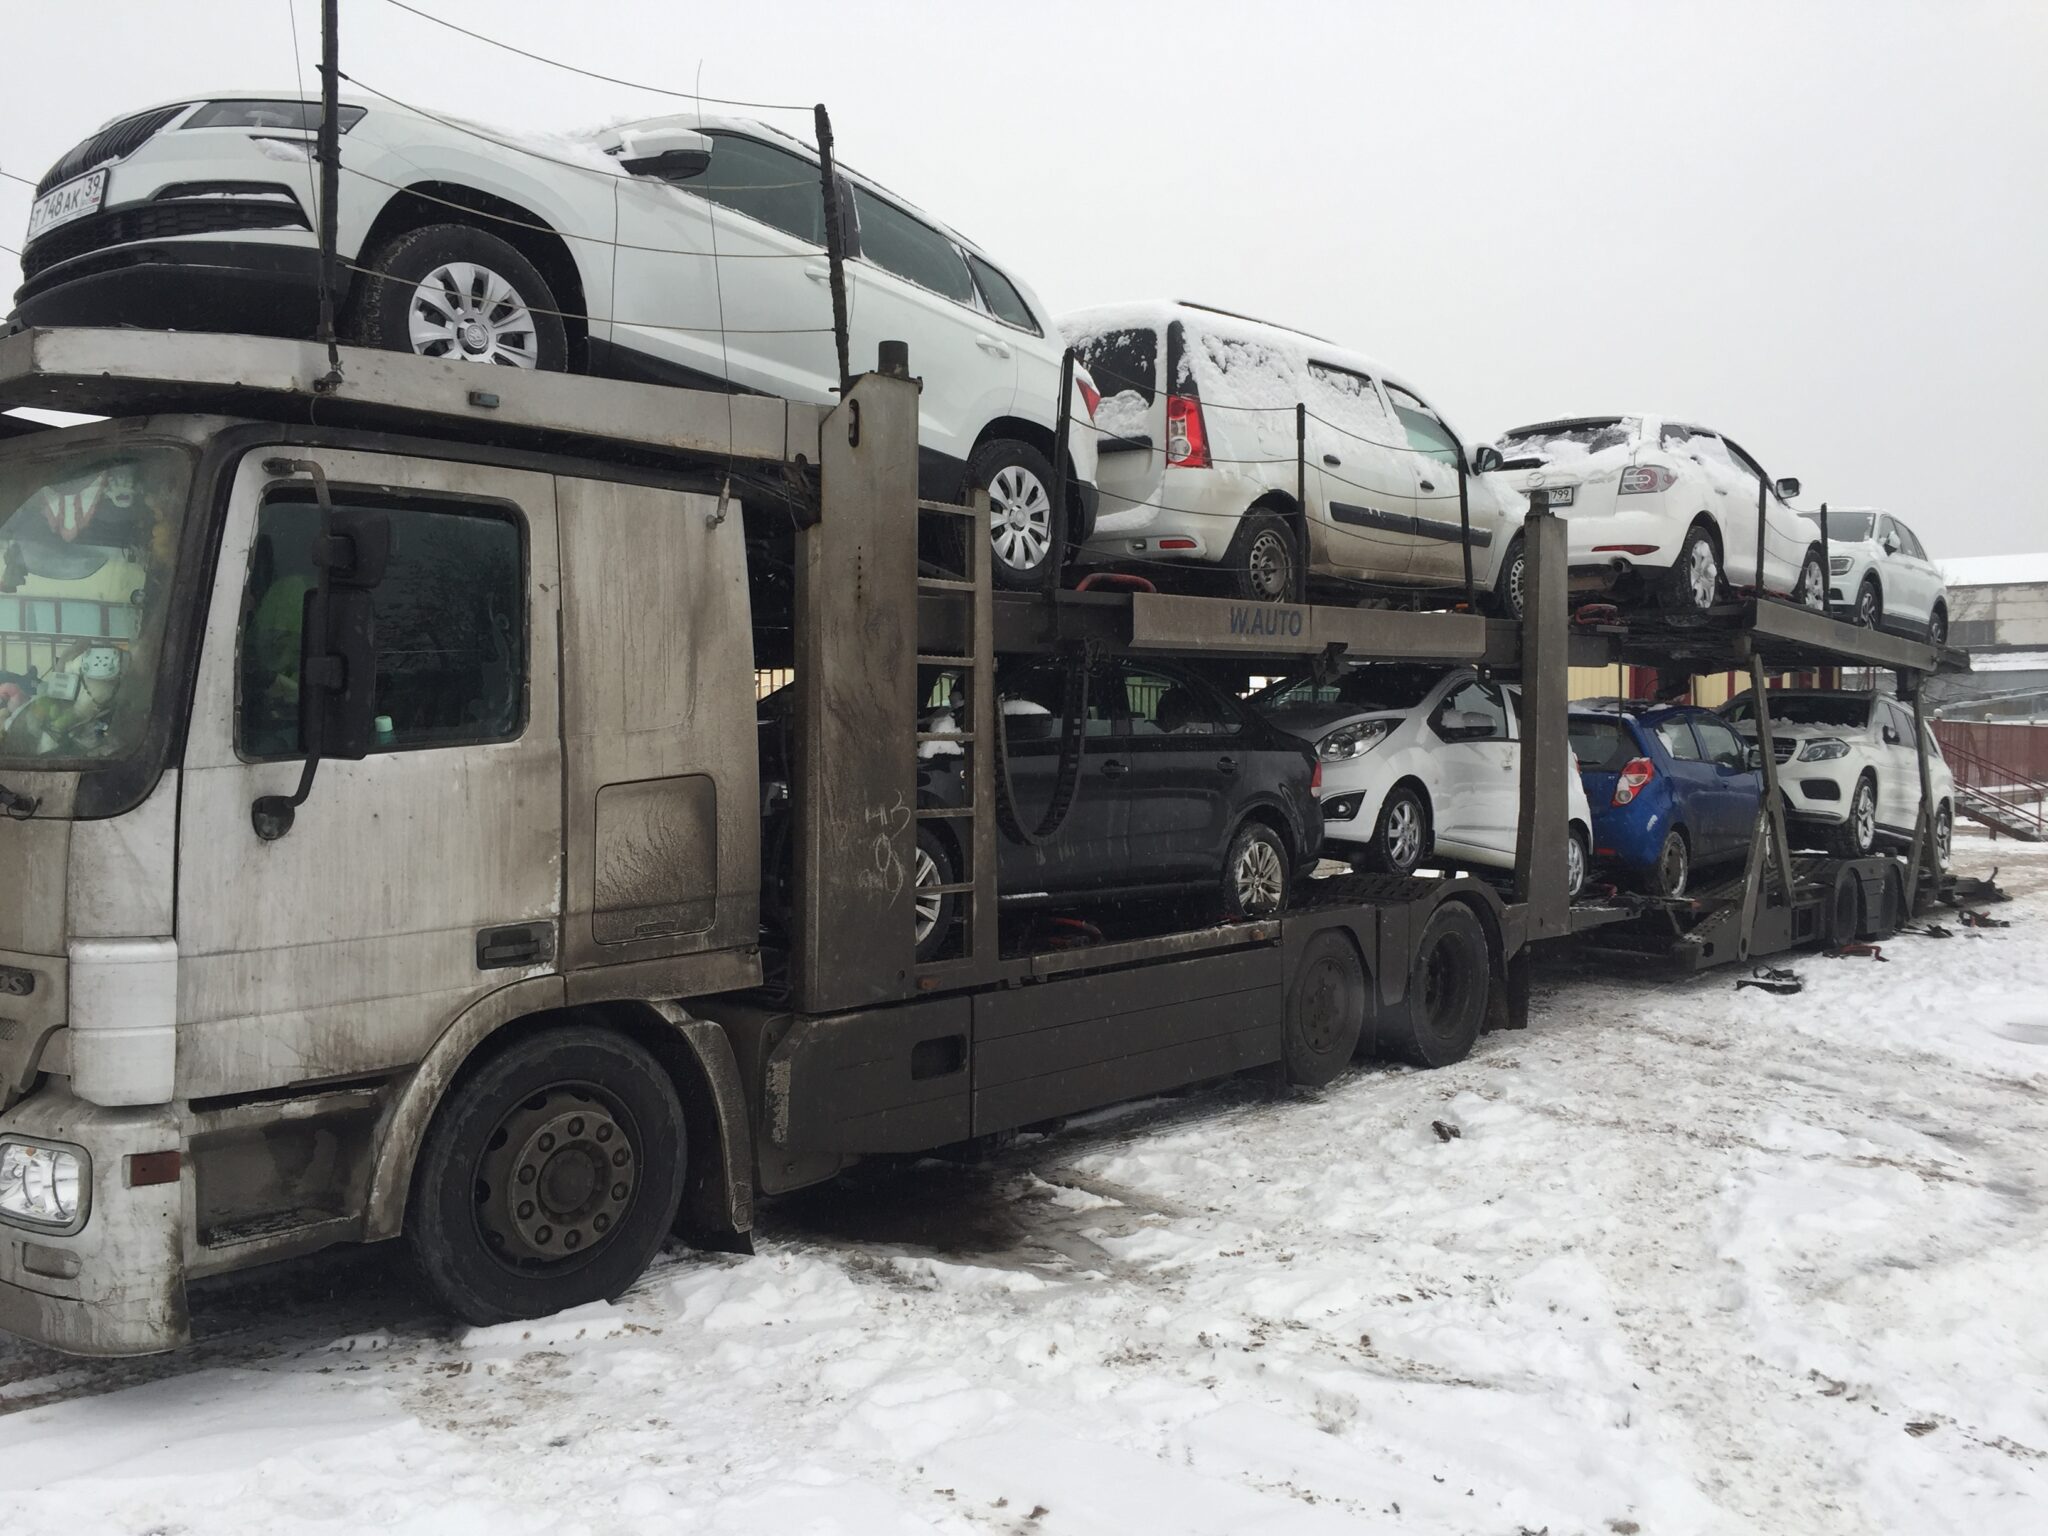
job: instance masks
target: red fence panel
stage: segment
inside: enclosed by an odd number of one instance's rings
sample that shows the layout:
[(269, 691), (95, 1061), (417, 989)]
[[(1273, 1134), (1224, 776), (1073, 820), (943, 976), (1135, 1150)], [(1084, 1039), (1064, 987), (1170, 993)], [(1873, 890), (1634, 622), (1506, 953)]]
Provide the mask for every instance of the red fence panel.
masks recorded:
[[(1940, 720), (1933, 722), (1933, 730), (1960, 781), (1988, 786), (1999, 781), (2000, 770), (2009, 776), (2001, 782), (2048, 781), (2048, 725)], [(1966, 762), (1974, 772), (1964, 772)]]

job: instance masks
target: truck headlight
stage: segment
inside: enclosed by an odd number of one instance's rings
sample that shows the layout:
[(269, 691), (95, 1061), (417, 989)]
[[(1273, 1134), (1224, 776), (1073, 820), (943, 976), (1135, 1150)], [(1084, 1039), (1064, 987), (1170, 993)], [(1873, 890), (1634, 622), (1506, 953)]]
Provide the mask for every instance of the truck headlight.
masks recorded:
[(1847, 741), (1837, 738), (1819, 738), (1808, 742), (1799, 753), (1799, 760), (1809, 762), (1835, 760), (1847, 755), (1849, 748)]
[(1320, 739), (1315, 750), (1323, 762), (1341, 762), (1357, 758), (1387, 737), (1394, 728), (1394, 722), (1387, 720), (1370, 720), (1343, 726)]
[(85, 1154), (78, 1149), (14, 1140), (0, 1142), (0, 1216), (43, 1227), (68, 1231), (81, 1227), (89, 1191), (88, 1166)]

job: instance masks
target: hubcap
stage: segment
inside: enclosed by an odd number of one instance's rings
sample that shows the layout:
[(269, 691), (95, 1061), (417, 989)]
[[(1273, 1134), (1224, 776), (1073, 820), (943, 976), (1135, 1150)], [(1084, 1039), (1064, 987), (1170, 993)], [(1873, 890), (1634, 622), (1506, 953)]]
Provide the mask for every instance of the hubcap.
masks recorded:
[(1284, 599), (1291, 594), (1291, 554), (1280, 535), (1269, 529), (1259, 533), (1246, 553), (1246, 567), (1250, 585), (1260, 596), (1270, 599)]
[(1859, 784), (1853, 809), (1855, 839), (1858, 851), (1867, 851), (1874, 841), (1875, 829), (1874, 796), (1869, 783)]
[(417, 285), (408, 313), (411, 348), (419, 355), (532, 369), (538, 366), (538, 333), (526, 302), (508, 280), (490, 269), (468, 262), (448, 262), (437, 267)]
[(1826, 587), (1825, 575), (1817, 559), (1809, 559), (1802, 571), (1801, 594), (1804, 604), (1810, 609), (1819, 610), (1825, 607)]
[(586, 1256), (602, 1247), (631, 1207), (639, 1173), (632, 1139), (616, 1108), (588, 1084), (559, 1084), (532, 1096), (504, 1116), (476, 1169), (477, 1216), (488, 1247), (505, 1263), (524, 1268), (556, 1265)]
[(1020, 465), (1009, 465), (997, 472), (990, 484), (992, 542), (998, 557), (1015, 570), (1028, 571), (1043, 562), (1051, 546), (1051, 498), (1045, 486), (1034, 473)]
[(1396, 869), (1406, 871), (1419, 862), (1422, 842), (1422, 819), (1420, 810), (1414, 801), (1405, 798), (1393, 805), (1388, 814), (1385, 840), (1389, 861)]
[(1520, 618), (1523, 612), (1526, 558), (1518, 552), (1513, 558), (1509, 570), (1507, 585), (1508, 604), (1511, 617)]
[(1693, 545), (1688, 565), (1688, 581), (1690, 593), (1695, 606), (1702, 609), (1712, 607), (1717, 594), (1719, 572), (1712, 545), (1702, 537)]
[(915, 942), (921, 945), (928, 939), (939, 919), (943, 898), (932, 888), (942, 883), (938, 866), (925, 849), (920, 847), (915, 850), (914, 866), (915, 912)]
[(1662, 883), (1665, 894), (1673, 897), (1682, 896), (1685, 891), (1689, 875), (1687, 850), (1682, 840), (1674, 836), (1667, 841), (1662, 858)]
[(1566, 863), (1567, 894), (1572, 897), (1578, 895), (1584, 883), (1585, 871), (1585, 851), (1577, 835), (1568, 836)]
[(1284, 875), (1280, 855), (1273, 845), (1263, 839), (1254, 839), (1246, 844), (1237, 862), (1234, 877), (1240, 908), (1248, 913), (1277, 911), (1284, 895)]

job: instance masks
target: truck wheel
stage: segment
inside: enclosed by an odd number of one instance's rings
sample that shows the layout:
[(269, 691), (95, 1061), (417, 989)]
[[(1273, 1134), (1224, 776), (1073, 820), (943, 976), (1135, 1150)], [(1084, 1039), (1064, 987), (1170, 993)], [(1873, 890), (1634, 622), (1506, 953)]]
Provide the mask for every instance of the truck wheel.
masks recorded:
[(1272, 828), (1259, 820), (1245, 822), (1230, 841), (1221, 876), (1225, 919), (1234, 921), (1275, 916), (1287, 909), (1291, 888), (1290, 857), (1281, 836)]
[(1232, 595), (1244, 600), (1267, 602), (1298, 602), (1302, 588), (1302, 560), (1294, 530), (1286, 518), (1270, 510), (1257, 510), (1244, 515), (1225, 556), (1224, 567)]
[(1485, 1009), (1491, 965), (1482, 923), (1463, 902), (1449, 901), (1439, 906), (1425, 925), (1408, 973), (1406, 1008), (1397, 1012), (1401, 1022), (1388, 1028), (1388, 1053), (1413, 1065), (1430, 1069), (1450, 1065), (1465, 1058), (1477, 1041)]
[(1050, 564), (1054, 543), (1053, 469), (1044, 454), (1030, 444), (1011, 439), (995, 439), (978, 447), (969, 459), (966, 483), (968, 490), (985, 491), (991, 502), (991, 576), (994, 587), (1012, 590), (1038, 590), (1057, 580)]
[(954, 927), (958, 905), (957, 894), (936, 892), (930, 888), (957, 882), (956, 864), (943, 839), (926, 826), (918, 827), (913, 870), (915, 913), (915, 957), (918, 964), (931, 960), (943, 949)]
[(1374, 872), (1406, 876), (1412, 874), (1419, 865), (1429, 845), (1429, 815), (1420, 795), (1411, 785), (1396, 786), (1383, 803), (1371, 841), (1359, 861)]
[(1696, 523), (1689, 531), (1668, 577), (1664, 594), (1666, 606), (1683, 611), (1701, 611), (1713, 607), (1719, 598), (1722, 571), (1712, 532), (1704, 523)]
[(1336, 1078), (1356, 1054), (1363, 1028), (1367, 1002), (1365, 970), (1355, 947), (1341, 932), (1327, 928), (1313, 936), (1303, 948), (1289, 991), (1283, 1038), (1283, 1066), (1290, 1085), (1320, 1088)]
[(362, 345), (448, 360), (556, 371), (568, 368), (567, 337), (558, 299), (531, 261), (504, 240), (474, 227), (449, 223), (405, 231), (369, 253), (363, 264), (378, 275), (361, 274), (363, 285), (346, 327), (349, 339)]
[(1839, 858), (1861, 858), (1869, 855), (1874, 848), (1876, 836), (1876, 793), (1874, 779), (1867, 772), (1859, 778), (1852, 796), (1848, 816), (1842, 824), (1827, 828), (1825, 840), (1827, 851)]
[(457, 1083), (437, 1112), (422, 1148), (407, 1226), (411, 1251), (428, 1285), (453, 1314), (477, 1326), (535, 1317), (620, 1294), (653, 1260), (674, 1220), (684, 1185), (686, 1146), (682, 1109), (666, 1070), (641, 1046), (608, 1030), (582, 1027), (546, 1031), (515, 1042)]

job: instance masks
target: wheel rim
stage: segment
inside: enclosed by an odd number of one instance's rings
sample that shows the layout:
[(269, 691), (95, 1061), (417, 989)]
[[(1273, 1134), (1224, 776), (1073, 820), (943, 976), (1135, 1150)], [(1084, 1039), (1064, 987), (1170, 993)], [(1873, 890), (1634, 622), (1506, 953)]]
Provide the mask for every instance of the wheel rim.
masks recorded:
[(555, 1084), (522, 1100), (501, 1119), (477, 1165), (475, 1187), (477, 1218), (487, 1249), (504, 1265), (522, 1271), (571, 1267), (585, 1263), (611, 1240), (633, 1205), (638, 1183), (637, 1153), (630, 1119), (612, 1098), (590, 1083)]
[(1431, 947), (1424, 967), (1422, 993), (1422, 1009), (1427, 1028), (1439, 1035), (1445, 1034), (1456, 1005), (1462, 1001), (1462, 991), (1465, 981), (1462, 946), (1451, 937), (1443, 937)]
[(1407, 870), (1420, 860), (1422, 836), (1422, 824), (1420, 808), (1412, 799), (1402, 798), (1388, 810), (1385, 842), (1390, 862), (1398, 869)]
[(998, 556), (1011, 568), (1021, 571), (1031, 570), (1044, 560), (1051, 546), (1051, 498), (1041, 479), (1022, 465), (1009, 465), (997, 472), (990, 484), (992, 542)]
[(1574, 897), (1579, 894), (1584, 882), (1586, 857), (1583, 845), (1575, 834), (1568, 837), (1566, 860), (1566, 873), (1567, 895)]
[(1947, 622), (1945, 613), (1937, 610), (1930, 616), (1929, 627), (1929, 642), (1936, 646), (1946, 645), (1946, 626)]
[(491, 269), (467, 261), (439, 264), (417, 285), (408, 312), (410, 339), (415, 354), (451, 360), (534, 369), (538, 366), (538, 336), (528, 304), (509, 281)]
[(1688, 560), (1687, 575), (1689, 593), (1695, 606), (1702, 609), (1712, 607), (1718, 590), (1718, 566), (1711, 543), (1702, 536), (1693, 543)]
[(1684, 840), (1674, 834), (1667, 840), (1660, 859), (1660, 883), (1666, 895), (1673, 897), (1683, 896), (1689, 877), (1688, 855)]
[(1876, 588), (1866, 583), (1859, 592), (1857, 611), (1857, 622), (1864, 627), (1875, 628), (1878, 622), (1879, 608), (1879, 600)]
[(1281, 535), (1270, 529), (1261, 531), (1253, 540), (1246, 553), (1246, 570), (1249, 584), (1259, 596), (1270, 599), (1283, 599), (1291, 595), (1291, 553)]
[(1934, 831), (1935, 853), (1938, 867), (1946, 868), (1950, 859), (1952, 836), (1952, 816), (1945, 806), (1937, 814)]
[(1526, 557), (1519, 551), (1512, 557), (1509, 569), (1506, 591), (1510, 616), (1518, 618), (1522, 615), (1524, 602), (1524, 588)]
[(915, 940), (920, 946), (928, 939), (939, 921), (943, 898), (934, 888), (943, 883), (937, 863), (922, 846), (916, 848), (913, 867), (915, 898)]
[(1861, 852), (1868, 851), (1875, 839), (1875, 825), (1874, 793), (1867, 781), (1859, 784), (1852, 810), (1853, 828), (1857, 850)]
[(1815, 611), (1825, 608), (1825, 576), (1818, 559), (1810, 557), (1802, 569), (1801, 596), (1805, 606)]
[(1284, 873), (1279, 852), (1271, 843), (1262, 838), (1255, 838), (1247, 843), (1240, 854), (1234, 872), (1235, 887), (1241, 909), (1248, 913), (1277, 911), (1284, 894)]

